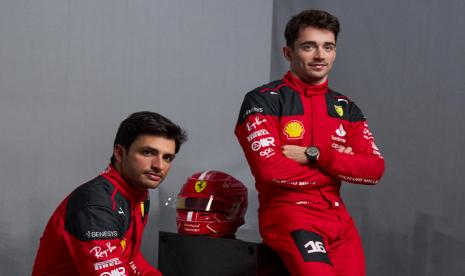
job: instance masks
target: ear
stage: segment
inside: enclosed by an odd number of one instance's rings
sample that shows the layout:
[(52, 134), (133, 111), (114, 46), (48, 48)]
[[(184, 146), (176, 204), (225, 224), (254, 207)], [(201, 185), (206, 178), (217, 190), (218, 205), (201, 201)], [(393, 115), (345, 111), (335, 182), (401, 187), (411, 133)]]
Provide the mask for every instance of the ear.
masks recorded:
[(121, 162), (126, 153), (125, 150), (125, 149), (122, 145), (118, 144), (114, 147), (114, 149), (113, 153), (115, 158), (117, 162)]
[(284, 46), (282, 49), (284, 57), (290, 62), (292, 58), (292, 55), (293, 53), (291, 48), (287, 46)]

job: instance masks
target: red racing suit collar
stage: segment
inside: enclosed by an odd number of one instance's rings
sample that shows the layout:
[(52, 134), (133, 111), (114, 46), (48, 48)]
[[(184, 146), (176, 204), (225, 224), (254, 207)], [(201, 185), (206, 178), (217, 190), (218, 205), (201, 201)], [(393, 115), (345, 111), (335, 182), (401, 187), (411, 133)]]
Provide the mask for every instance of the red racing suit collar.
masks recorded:
[(283, 76), (283, 81), (290, 87), (301, 94), (307, 97), (310, 96), (316, 95), (323, 94), (327, 93), (328, 89), (328, 80), (321, 84), (316, 85), (312, 85), (305, 83), (299, 79), (290, 71), (289, 71)]
[(111, 183), (120, 188), (121, 192), (129, 199), (134, 202), (138, 203), (139, 202), (144, 201), (145, 198), (147, 198), (148, 191), (143, 192), (135, 188), (127, 183), (118, 172), (113, 165), (109, 164), (107, 168), (100, 174), (111, 182)]

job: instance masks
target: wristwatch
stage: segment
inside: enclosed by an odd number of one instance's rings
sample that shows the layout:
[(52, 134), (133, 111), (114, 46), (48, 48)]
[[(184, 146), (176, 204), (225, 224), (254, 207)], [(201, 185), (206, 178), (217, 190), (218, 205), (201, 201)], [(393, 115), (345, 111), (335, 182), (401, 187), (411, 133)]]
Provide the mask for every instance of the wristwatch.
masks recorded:
[(310, 163), (314, 163), (318, 160), (320, 153), (319, 149), (317, 147), (311, 146), (305, 150), (305, 154), (309, 162)]

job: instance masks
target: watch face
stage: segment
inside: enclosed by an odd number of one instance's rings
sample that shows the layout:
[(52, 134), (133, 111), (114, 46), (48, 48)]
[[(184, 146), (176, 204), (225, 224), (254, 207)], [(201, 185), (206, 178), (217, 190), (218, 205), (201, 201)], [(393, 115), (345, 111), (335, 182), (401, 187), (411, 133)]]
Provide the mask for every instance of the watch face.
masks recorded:
[(313, 147), (310, 147), (308, 151), (309, 155), (314, 156), (318, 155), (318, 151), (319, 152), (317, 148)]
[(312, 162), (316, 162), (319, 154), (319, 149), (316, 147), (312, 147), (314, 146), (307, 148), (305, 152), (309, 161)]

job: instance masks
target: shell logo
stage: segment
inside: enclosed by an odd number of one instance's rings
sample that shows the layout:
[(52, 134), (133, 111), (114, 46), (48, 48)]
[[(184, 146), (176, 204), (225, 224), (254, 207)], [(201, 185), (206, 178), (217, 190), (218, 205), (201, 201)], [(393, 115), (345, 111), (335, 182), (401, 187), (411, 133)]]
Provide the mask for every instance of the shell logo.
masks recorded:
[(305, 131), (304, 127), (301, 121), (293, 120), (287, 123), (284, 128), (284, 132), (288, 138), (289, 139), (302, 139)]

